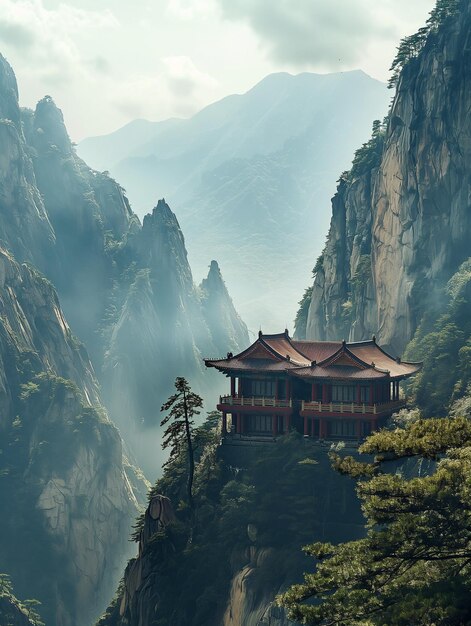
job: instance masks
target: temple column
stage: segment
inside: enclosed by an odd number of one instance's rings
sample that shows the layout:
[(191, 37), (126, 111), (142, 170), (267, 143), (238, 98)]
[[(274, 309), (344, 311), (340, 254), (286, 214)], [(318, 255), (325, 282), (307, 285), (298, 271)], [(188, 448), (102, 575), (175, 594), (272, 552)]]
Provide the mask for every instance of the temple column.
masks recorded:
[(231, 380), (231, 397), (235, 397), (236, 395), (236, 381), (235, 377), (231, 377), (230, 382)]
[(305, 416), (304, 419), (304, 436), (308, 436), (309, 434), (308, 417)]
[(290, 427), (291, 417), (292, 416), (288, 415), (286, 417), (286, 433), (289, 433), (290, 431)]
[(355, 431), (357, 439), (361, 439), (361, 420), (359, 419), (358, 418), (355, 422)]
[(327, 384), (323, 383), (322, 386), (322, 403), (326, 404), (328, 401), (328, 389)]
[(324, 428), (325, 424), (325, 422), (324, 420), (320, 418), (319, 421), (319, 439), (321, 439), (325, 438)]
[(311, 399), (312, 401), (316, 401), (317, 399), (317, 387), (316, 383), (312, 383), (311, 388)]
[(360, 404), (361, 402), (361, 391), (360, 384), (357, 384), (356, 387), (356, 404)]
[(370, 403), (372, 406), (375, 402), (375, 389), (373, 383), (371, 383), (370, 386)]
[(225, 412), (223, 412), (222, 419), (222, 433), (223, 435), (227, 434), (227, 413)]
[(290, 398), (291, 400), (290, 391), (290, 382), (287, 378), (286, 380), (286, 399), (289, 403)]
[(272, 420), (272, 428), (273, 436), (276, 437), (278, 433), (278, 426), (277, 422), (278, 420), (277, 415), (273, 415)]
[(237, 413), (236, 418), (236, 432), (237, 434), (241, 434), (242, 433), (242, 429), (241, 414), (239, 413)]
[(374, 419), (371, 424), (371, 432), (377, 431), (378, 429), (378, 420), (376, 419)]

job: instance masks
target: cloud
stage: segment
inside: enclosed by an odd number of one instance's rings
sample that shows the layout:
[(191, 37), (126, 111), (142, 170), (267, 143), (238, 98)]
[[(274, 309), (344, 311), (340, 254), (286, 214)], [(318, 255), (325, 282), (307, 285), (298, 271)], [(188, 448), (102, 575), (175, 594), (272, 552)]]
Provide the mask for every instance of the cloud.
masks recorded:
[(166, 9), (166, 13), (181, 20), (192, 20), (199, 17), (205, 17), (214, 14), (216, 6), (215, 0), (169, 0)]
[(212, 76), (199, 70), (188, 56), (175, 56), (162, 59), (161, 70), (154, 76), (144, 75), (135, 77), (120, 84), (118, 88), (115, 86), (111, 93), (111, 102), (116, 109), (128, 116), (159, 120), (174, 116), (186, 117), (192, 115), (208, 102), (216, 92), (218, 83)]
[[(397, 14), (407, 15), (411, 10), (409, 0), (383, 0), (379, 2), (374, 0), (285, 0), (217, 0), (224, 18), (246, 22), (258, 34), (269, 55), (274, 61), (299, 67), (321, 66), (327, 69), (339, 68), (339, 62), (346, 66), (358, 63), (364, 56), (365, 48), (377, 41), (398, 39), (402, 27)], [(433, 0), (416, 0), (415, 4), (421, 7), (433, 5)]]
[[(83, 73), (87, 67), (76, 43), (77, 36), (115, 27), (119, 24), (113, 14), (108, 10), (84, 10), (60, 3), (55, 9), (46, 9), (41, 0), (0, 0), (0, 45), (13, 53), (19, 54), (27, 51), (35, 59), (35, 70), (40, 76), (45, 84), (52, 85), (66, 82), (72, 79), (72, 74)], [(16, 57), (26, 65), (30, 62), (30, 57)], [(19, 65), (17, 60), (15, 66)]]

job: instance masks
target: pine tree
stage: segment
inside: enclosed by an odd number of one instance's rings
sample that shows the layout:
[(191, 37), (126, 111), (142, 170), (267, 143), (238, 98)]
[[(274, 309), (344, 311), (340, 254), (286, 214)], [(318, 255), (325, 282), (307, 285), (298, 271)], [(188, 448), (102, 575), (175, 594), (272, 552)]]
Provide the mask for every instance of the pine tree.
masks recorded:
[(182, 377), (177, 377), (175, 383), (176, 393), (165, 402), (161, 408), (162, 412), (170, 410), (168, 414), (161, 422), (161, 427), (168, 425), (163, 436), (162, 449), (170, 448), (169, 459), (163, 464), (164, 469), (184, 454), (187, 458), (188, 465), (187, 488), (187, 502), (191, 515), (191, 524), (192, 530), (194, 523), (194, 511), (193, 486), (195, 466), (194, 449), (194, 417), (200, 413), (199, 409), (203, 406), (202, 398), (192, 391), (186, 379)]
[[(330, 626), (385, 626), (467, 625), (471, 623), (471, 422), (466, 418), (419, 420), (395, 431), (384, 430), (372, 435), (359, 450), (364, 453), (377, 455), (376, 463), (362, 464), (352, 458), (336, 459), (337, 470), (355, 477), (362, 476), (357, 486), (368, 528), (366, 538), (338, 545), (318, 543), (306, 547), (305, 551), (318, 561), (315, 573), (306, 574), (304, 583), (290, 588), (278, 601), (288, 609), (290, 618), (304, 624)], [(398, 467), (398, 459), (421, 456), (431, 464), (427, 476), (408, 478), (387, 469), (393, 459)]]

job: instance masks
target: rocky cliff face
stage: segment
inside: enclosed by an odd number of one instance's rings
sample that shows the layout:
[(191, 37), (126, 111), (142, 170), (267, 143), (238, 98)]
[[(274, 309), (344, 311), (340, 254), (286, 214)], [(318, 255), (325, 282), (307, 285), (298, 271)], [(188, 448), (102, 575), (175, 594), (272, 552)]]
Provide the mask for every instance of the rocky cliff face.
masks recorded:
[(207, 278), (203, 280), (200, 286), (200, 291), (204, 317), (208, 326), (211, 330), (212, 339), (218, 354), (223, 355), (229, 351), (236, 353), (241, 346), (248, 346), (250, 342), (246, 326), (242, 321), (235, 308), (226, 287), (217, 261), (212, 260)]
[(471, 142), (469, 137), (471, 85), (471, 55), (469, 43), (471, 32), (471, 8), (467, 2), (450, 3), (459, 13), (443, 20), (439, 27), (431, 30), (420, 53), (406, 64), (400, 76), (379, 155), (365, 165), (360, 163), (342, 178), (333, 201), (333, 214), (326, 247), (315, 277), (306, 330), (307, 338), (326, 339), (337, 338), (364, 339), (375, 332), (382, 344), (400, 352), (411, 337), (425, 309), (434, 301), (437, 285), (442, 285), (469, 255), (469, 237), (471, 230), (470, 196)]
[(86, 626), (99, 611), (104, 598), (113, 584), (125, 553), (128, 528), (138, 509), (136, 498), (126, 475), (120, 436), (99, 404), (96, 378), (85, 349), (73, 336), (65, 320), (52, 285), (30, 266), (20, 265), (4, 250), (0, 250), (0, 350), (1, 370), (0, 393), (1, 410), (0, 499), (5, 506), (0, 522), (0, 561), (12, 578), (18, 593), (24, 597), (35, 597), (43, 603), (42, 614), (48, 623), (60, 626)]
[(37, 262), (43, 268), (49, 259), (54, 260), (55, 235), (36, 185), (34, 172), (25, 142), (22, 128), (16, 79), (12, 69), (0, 54), (0, 143), (2, 147), (0, 151), (0, 240), (12, 250), (19, 259)]
[(159, 421), (159, 409), (174, 381), (176, 374), (187, 377), (203, 395), (208, 389), (210, 379), (202, 366), (202, 357), (206, 354), (235, 350), (248, 344), (248, 330), (235, 312), (216, 263), (200, 294), (194, 284), (182, 233), (176, 218), (165, 201), (161, 199), (150, 215), (146, 216), (141, 229), (128, 238), (125, 254), (135, 260), (133, 278), (117, 321), (113, 328), (105, 365), (105, 382), (106, 394), (115, 415), (123, 422), (129, 414), (136, 415), (149, 424)]
[[(200, 449), (195, 474), (196, 529), (188, 546), (188, 517), (182, 505), (173, 512), (162, 491), (174, 502), (181, 502), (185, 487), (184, 457), (166, 473), (153, 489), (146, 512), (137, 525), (138, 554), (129, 563), (115, 598), (98, 626), (145, 626), (154, 622), (183, 626), (293, 626), (275, 602), (276, 595), (303, 577), (301, 573), (312, 568), (311, 560), (302, 553), (301, 546), (317, 540), (337, 542), (364, 534), (362, 519), (353, 482), (333, 472), (325, 449), (304, 444), (301, 437), (287, 437), (275, 446), (247, 447), (218, 446), (218, 432), (205, 430), (206, 447)], [(167, 511), (163, 525), (159, 522), (163, 509)], [(164, 498), (167, 510), (157, 505)]]
[[(64, 311), (73, 331), (86, 344), (114, 417), (122, 424), (129, 423), (138, 428), (142, 421), (158, 420), (160, 406), (172, 390), (175, 376), (186, 375), (201, 392), (208, 388), (208, 377), (202, 366), (202, 356), (216, 352), (212, 329), (208, 328), (208, 321), (216, 324), (214, 335), (223, 352), (244, 347), (248, 342), (245, 326), (237, 317), (229, 297), (223, 306), (220, 298), (214, 302), (218, 315), (211, 310), (213, 300), (205, 293), (205, 306), (193, 281), (182, 233), (175, 217), (163, 200), (151, 214), (145, 217), (142, 224), (132, 212), (122, 188), (106, 173), (94, 172), (77, 156), (67, 133), (62, 114), (48, 95), (41, 100), (34, 111), (19, 108), (15, 76), (3, 56), (0, 60), (0, 109), (7, 118), (3, 125), (6, 139), (0, 151), (0, 173), (4, 182), (0, 194), (0, 238), (18, 260), (31, 262), (52, 281), (58, 292)], [(220, 319), (227, 320), (228, 327), (224, 330)]]

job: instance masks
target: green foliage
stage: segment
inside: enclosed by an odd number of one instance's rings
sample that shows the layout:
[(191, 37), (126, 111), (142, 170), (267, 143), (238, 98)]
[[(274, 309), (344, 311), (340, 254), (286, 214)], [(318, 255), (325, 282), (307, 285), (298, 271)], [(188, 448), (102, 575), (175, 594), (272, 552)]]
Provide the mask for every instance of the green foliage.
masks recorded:
[(30, 626), (45, 626), (37, 610), (41, 603), (34, 599), (29, 599), (20, 601), (14, 596), (12, 583), (10, 577), (6, 574), (0, 573), (0, 624), (7, 626), (17, 622), (19, 614), (28, 619)]
[(387, 86), (391, 88), (395, 86), (403, 69), (412, 59), (417, 58), (427, 42), (429, 38), (430, 34), (434, 34), (453, 17), (459, 13), (461, 0), (437, 0), (436, 5), (430, 14), (425, 27), (420, 28), (417, 32), (402, 39), (397, 49), (397, 52), (390, 68), (392, 73)]
[(353, 286), (356, 292), (361, 291), (367, 285), (368, 281), (371, 277), (371, 255), (367, 254), (365, 255), (361, 255), (359, 259), (353, 276), (351, 280)]
[(317, 259), (314, 267), (312, 271), (314, 277), (321, 269), (322, 269), (324, 261), (324, 253), (322, 253)]
[(356, 150), (350, 171), (344, 174), (347, 180), (352, 180), (370, 171), (379, 166), (383, 150), (388, 122), (387, 116), (383, 121), (377, 120), (373, 122), (371, 138), (358, 149)]
[[(185, 507), (177, 510), (178, 523), (169, 527), (165, 536), (150, 542), (145, 549), (145, 554), (155, 565), (155, 601), (161, 623), (183, 626), (189, 624), (221, 624), (234, 568), (246, 565), (249, 548), (260, 549), (260, 563), (251, 574), (250, 587), (268, 594), (288, 577), (295, 578), (305, 569), (307, 560), (300, 547), (313, 536), (339, 538), (326, 520), (331, 513), (332, 505), (360, 527), (361, 519), (352, 485), (344, 480), (345, 490), (337, 488), (339, 479), (332, 471), (324, 451), (311, 445), (305, 446), (303, 438), (295, 433), (283, 437), (277, 444), (244, 451), (250, 455), (235, 468), (225, 458), (228, 447), (219, 445), (221, 416), (213, 412), (202, 426), (194, 430), (195, 452), (195, 528), (191, 545), (187, 541), (190, 521)], [(182, 448), (150, 493), (149, 497), (161, 493), (177, 504), (186, 494), (186, 451)], [(136, 524), (134, 538), (139, 539), (144, 522), (143, 515)], [(110, 626), (115, 623), (110, 619), (99, 623)]]
[(299, 308), (297, 312), (294, 324), (295, 326), (295, 334), (297, 338), (302, 339), (306, 338), (306, 331), (308, 314), (312, 296), (313, 288), (312, 286), (306, 289), (301, 300), (299, 302)]
[[(463, 625), (471, 623), (471, 454), (471, 423), (465, 418), (417, 420), (403, 429), (376, 432), (362, 445), (361, 452), (369, 454), (376, 453), (381, 458), (400, 458), (418, 455), (438, 460), (434, 471), (424, 477), (407, 479), (393, 473), (382, 473), (377, 465), (374, 472), (361, 472), (358, 464), (345, 459), (341, 469), (355, 477), (362, 477), (357, 487), (368, 526), (367, 536), (363, 539), (337, 545), (317, 542), (306, 547), (305, 552), (317, 560), (316, 572), (305, 574), (304, 583), (293, 586), (279, 598), (280, 604), (288, 609), (290, 618), (311, 625), (368, 626), (429, 626), (433, 624)], [(388, 462), (383, 462), (383, 471), (387, 472)]]
[(204, 405), (201, 397), (192, 391), (187, 381), (182, 377), (177, 377), (175, 383), (176, 393), (169, 398), (161, 407), (162, 412), (170, 411), (161, 421), (161, 427), (167, 426), (163, 434), (162, 449), (170, 448), (169, 459), (163, 464), (164, 468), (173, 464), (184, 456), (188, 461), (187, 480), (187, 504), (194, 515), (193, 487), (195, 463), (194, 448), (194, 416), (199, 415), (199, 409)]
[(426, 313), (419, 327), (405, 352), (405, 358), (423, 361), (422, 371), (409, 383), (408, 390), (414, 397), (425, 416), (437, 415), (442, 416), (446, 415), (452, 403), (465, 395), (471, 379), (471, 260), (465, 261), (448, 283), (445, 292), (448, 300), (436, 319), (437, 312)]

